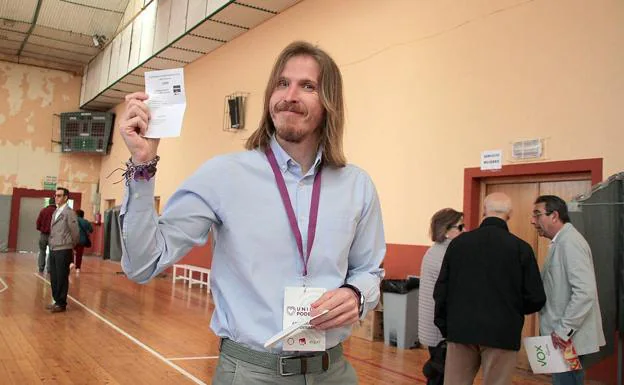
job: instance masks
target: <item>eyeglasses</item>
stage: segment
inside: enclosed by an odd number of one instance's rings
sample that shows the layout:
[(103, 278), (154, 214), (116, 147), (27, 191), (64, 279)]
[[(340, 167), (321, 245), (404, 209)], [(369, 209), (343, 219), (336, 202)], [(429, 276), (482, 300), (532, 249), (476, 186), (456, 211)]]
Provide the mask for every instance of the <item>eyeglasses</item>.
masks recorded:
[(465, 226), (466, 225), (462, 223), (462, 224), (457, 225), (453, 225), (449, 226), (449, 229), (453, 228), (457, 228), (460, 232), (464, 230)]
[(533, 212), (531, 215), (532, 218), (537, 218), (542, 215), (547, 215), (547, 216), (552, 214), (552, 211), (548, 211), (544, 212)]

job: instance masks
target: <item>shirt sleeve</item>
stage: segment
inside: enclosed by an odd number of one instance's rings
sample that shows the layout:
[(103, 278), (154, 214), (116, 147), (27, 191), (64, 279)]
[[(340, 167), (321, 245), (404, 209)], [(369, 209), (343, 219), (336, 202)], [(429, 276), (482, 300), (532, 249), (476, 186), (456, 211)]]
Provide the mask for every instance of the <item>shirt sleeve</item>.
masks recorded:
[(43, 230), (42, 229), (42, 221), (43, 211), (41, 211), (38, 216), (36, 223), (36, 229), (39, 231)]
[(158, 217), (154, 207), (154, 195), (155, 181), (130, 181), (126, 189), (120, 214), (122, 237), (122, 268), (129, 278), (140, 283), (145, 283), (182, 258), (193, 246), (206, 244), (211, 226), (218, 220), (205, 195), (201, 195), (197, 191), (209, 191), (198, 172), (190, 178), (169, 199), (164, 209), (162, 216)]
[(375, 309), (380, 297), (380, 283), (385, 271), (380, 267), (386, 252), (386, 247), (380, 203), (376, 190), (371, 180), (367, 177), (365, 204), (359, 221), (357, 225), (354, 240), (350, 249), (348, 261), (348, 270), (346, 282), (358, 288), (365, 299), (362, 317), (370, 310)]
[(67, 224), (69, 227), (70, 233), (72, 238), (73, 246), (78, 245), (80, 238), (80, 231), (78, 223), (77, 215), (75, 213), (71, 208), (67, 207), (65, 211), (67, 214)]

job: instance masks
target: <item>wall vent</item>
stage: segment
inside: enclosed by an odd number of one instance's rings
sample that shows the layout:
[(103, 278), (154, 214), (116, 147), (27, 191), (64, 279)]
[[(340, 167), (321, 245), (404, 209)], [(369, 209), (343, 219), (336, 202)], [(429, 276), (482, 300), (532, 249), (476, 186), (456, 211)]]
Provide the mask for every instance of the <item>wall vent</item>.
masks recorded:
[(543, 153), (543, 141), (540, 139), (531, 139), (518, 141), (512, 143), (512, 159), (517, 160), (521, 160), (538, 159), (542, 157)]

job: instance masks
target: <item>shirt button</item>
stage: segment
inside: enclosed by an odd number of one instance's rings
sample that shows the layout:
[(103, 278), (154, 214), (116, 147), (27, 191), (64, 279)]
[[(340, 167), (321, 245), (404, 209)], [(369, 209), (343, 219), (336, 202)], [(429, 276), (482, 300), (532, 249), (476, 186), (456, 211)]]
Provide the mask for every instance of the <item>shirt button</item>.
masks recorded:
[(139, 197), (139, 193), (134, 193), (133, 197), (136, 199), (140, 198)]

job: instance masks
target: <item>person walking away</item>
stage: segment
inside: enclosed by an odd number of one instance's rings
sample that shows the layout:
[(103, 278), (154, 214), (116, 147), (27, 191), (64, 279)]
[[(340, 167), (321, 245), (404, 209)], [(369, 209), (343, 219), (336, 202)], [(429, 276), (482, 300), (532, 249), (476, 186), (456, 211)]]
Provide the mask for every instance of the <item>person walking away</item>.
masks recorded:
[(483, 368), (483, 385), (510, 385), (518, 351), (521, 345), (521, 337), (525, 315), (539, 311), (544, 305), (546, 298), (537, 262), (530, 244), (509, 232), (507, 224), (512, 212), (511, 201), (507, 195), (497, 192), (487, 196), (484, 201), (484, 218), (479, 228), (465, 233), (455, 238), (448, 246), (434, 291), (435, 307), (434, 321), (447, 341), (447, 351), (444, 376), (444, 385), (465, 385), (472, 384), (479, 368)]
[(48, 240), (50, 233), (50, 228), (53, 214), (56, 209), (55, 198), (49, 198), (48, 205), (40, 211), (36, 223), (36, 228), (40, 232), (38, 262), (38, 270), (40, 274), (44, 273), (47, 264), (47, 271), (49, 274), (49, 261), (47, 257)]
[(453, 239), (463, 233), (465, 226), (463, 220), (463, 213), (450, 208), (446, 208), (438, 211), (432, 216), (430, 224), (430, 232), (431, 240), (435, 243), (426, 251), (421, 264), (419, 297), (418, 306), (418, 336), (421, 343), (428, 347), (430, 358), (423, 367), (423, 373), (427, 379), (427, 385), (442, 385), (444, 381), (444, 362), (446, 347), (442, 334), (434, 323), (434, 311), (435, 305), (433, 297), (433, 290), (438, 278), (443, 259), (448, 246)]
[(80, 274), (84, 249), (91, 247), (91, 242), (89, 234), (93, 232), (93, 228), (90, 222), (84, 219), (84, 211), (79, 208), (76, 212), (80, 235), (78, 244), (74, 247), (74, 260), (76, 276)]

